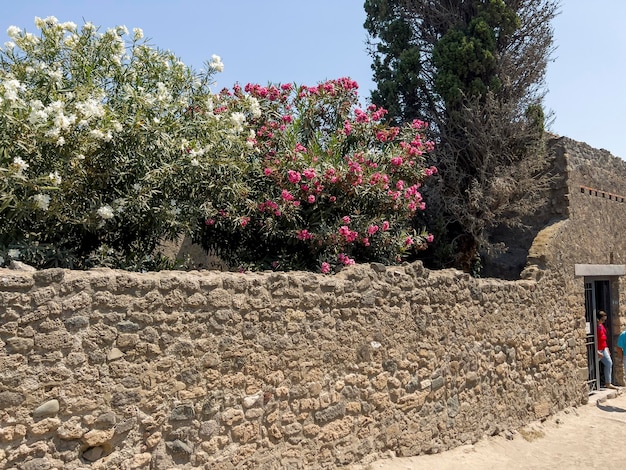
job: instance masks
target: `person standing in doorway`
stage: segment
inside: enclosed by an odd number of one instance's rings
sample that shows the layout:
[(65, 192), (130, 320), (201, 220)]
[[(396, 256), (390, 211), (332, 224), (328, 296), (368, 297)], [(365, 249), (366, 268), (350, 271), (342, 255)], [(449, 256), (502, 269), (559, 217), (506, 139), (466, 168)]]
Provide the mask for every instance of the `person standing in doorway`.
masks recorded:
[(607, 333), (604, 324), (607, 318), (607, 314), (603, 311), (599, 311), (597, 317), (597, 329), (598, 351), (598, 355), (604, 366), (605, 388), (614, 389), (618, 388), (612, 383), (612, 367), (613, 363), (611, 357), (607, 342)]

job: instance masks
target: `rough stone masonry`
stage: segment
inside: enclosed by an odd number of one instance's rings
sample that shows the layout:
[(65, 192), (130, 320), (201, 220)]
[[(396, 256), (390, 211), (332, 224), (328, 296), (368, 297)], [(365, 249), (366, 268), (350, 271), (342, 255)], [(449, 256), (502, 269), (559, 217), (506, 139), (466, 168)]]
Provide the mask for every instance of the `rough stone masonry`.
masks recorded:
[(588, 399), (581, 370), (585, 373), (584, 323), (571, 315), (571, 304), (580, 301), (567, 296), (561, 279), (548, 273), (520, 281), (480, 280), (454, 270), (428, 271), (419, 263), (400, 266), (356, 265), (330, 277), (308, 273), (224, 273), (211, 271), (135, 273), (102, 269), (80, 272), (57, 269), (29, 272), (0, 269), (0, 467), (10, 469), (155, 469), (184, 468), (231, 469), (336, 468), (393, 453), (402, 456), (441, 451), (520, 426)]

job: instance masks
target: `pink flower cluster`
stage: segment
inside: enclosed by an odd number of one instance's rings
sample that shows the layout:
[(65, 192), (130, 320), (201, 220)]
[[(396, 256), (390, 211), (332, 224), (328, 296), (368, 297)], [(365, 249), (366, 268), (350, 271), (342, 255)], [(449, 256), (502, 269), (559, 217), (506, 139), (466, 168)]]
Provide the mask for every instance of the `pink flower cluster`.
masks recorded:
[[(426, 138), (427, 123), (417, 120), (403, 127), (388, 126), (382, 122), (388, 111), (370, 104), (364, 109), (357, 107), (357, 83), (346, 77), (310, 86), (275, 85), (265, 86), (250, 84), (235, 89), (233, 103), (245, 100), (244, 92), (257, 99), (262, 112), (246, 120), (255, 138), (247, 138), (248, 148), (253, 147), (249, 160), (257, 176), (241, 204), (243, 213), (239, 214), (240, 226), (282, 231), (284, 237), (299, 240), (320, 256), (317, 264), (322, 272), (331, 272), (337, 251), (336, 263), (341, 265), (354, 264), (353, 254), (364, 250), (376, 254), (381, 247), (402, 246), (403, 253), (411, 247), (422, 247), (433, 239), (428, 233), (405, 235), (415, 212), (426, 208), (420, 189), (424, 178), (436, 174), (437, 168), (425, 166), (425, 156), (435, 145)], [(256, 211), (250, 211), (250, 200), (259, 202)], [(249, 104), (242, 104), (236, 111), (249, 110)], [(396, 257), (389, 253), (387, 260), (392, 261)]]
[(306, 229), (302, 229), (297, 232), (297, 238), (300, 240), (309, 240), (313, 238), (313, 235)]
[(264, 213), (264, 212), (268, 212), (272, 213), (276, 216), (280, 216), (281, 212), (277, 203), (273, 201), (269, 200), (263, 202), (258, 205), (259, 212)]
[(293, 184), (297, 184), (301, 179), (301, 175), (298, 171), (292, 170), (288, 170), (288, 178), (289, 182)]
[(339, 228), (339, 235), (343, 237), (347, 243), (351, 243), (355, 241), (358, 237), (358, 232), (356, 231), (350, 230), (348, 226), (344, 225)]
[(281, 196), (284, 201), (293, 201), (295, 198), (291, 192), (285, 189), (283, 189), (281, 193)]
[(397, 127), (392, 127), (392, 128), (384, 130), (380, 130), (376, 132), (376, 138), (381, 142), (386, 142), (391, 141), (395, 139), (399, 133), (400, 129)]
[(371, 176), (370, 180), (370, 184), (373, 185), (381, 185), (382, 189), (388, 189), (389, 187), (389, 182), (390, 180), (388, 175), (386, 174), (381, 174), (380, 172), (376, 172)]
[(315, 86), (309, 86), (303, 85), (299, 88), (298, 95), (299, 98), (304, 98), (310, 96), (316, 96), (322, 94), (326, 94), (330, 96), (335, 96), (342, 92), (355, 92), (358, 88), (358, 83), (355, 81), (347, 77), (343, 77), (335, 80), (330, 80)]
[(352, 258), (351, 258), (343, 253), (340, 253), (337, 258), (338, 258), (339, 263), (343, 264), (344, 265), (353, 265), (355, 264), (355, 260)]
[(424, 171), (426, 176), (431, 176), (438, 173), (438, 171), (436, 167), (432, 166), (430, 167), (425, 169)]
[[(257, 84), (253, 84), (247, 83), (244, 88), (244, 91), (254, 97), (259, 98), (266, 98), (271, 101), (275, 101), (281, 98), (281, 91), (289, 90), (291, 88), (285, 89), (274, 86), (266, 87)], [(288, 86), (291, 87), (290, 83)]]

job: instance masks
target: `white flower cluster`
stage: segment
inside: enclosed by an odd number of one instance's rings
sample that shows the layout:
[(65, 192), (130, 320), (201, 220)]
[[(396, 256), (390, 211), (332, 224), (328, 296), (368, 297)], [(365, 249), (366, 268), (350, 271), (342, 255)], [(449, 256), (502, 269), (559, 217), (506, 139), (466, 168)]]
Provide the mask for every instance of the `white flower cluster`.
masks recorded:
[(168, 103), (172, 100), (172, 96), (166, 85), (162, 82), (158, 82), (157, 85), (157, 89), (156, 100), (160, 102), (161, 103)]
[(24, 171), (28, 169), (29, 165), (29, 164), (24, 161), (21, 157), (14, 157), (13, 162), (13, 166), (16, 167), (16, 172), (21, 175)]
[(248, 98), (247, 99), (249, 103), (250, 111), (251, 115), (255, 118), (259, 118), (262, 114), (259, 102), (255, 97), (251, 97), (247, 94)]
[(52, 183), (53, 184), (57, 186), (61, 184), (62, 180), (61, 176), (59, 175), (58, 171), (54, 171), (54, 172), (49, 173), (48, 177)]
[(19, 99), (19, 92), (24, 91), (25, 87), (19, 80), (13, 79), (9, 79), (2, 83), (4, 90), (3, 97), (8, 101), (13, 102), (17, 102)]
[(223, 72), (224, 68), (224, 64), (222, 63), (221, 58), (220, 56), (213, 54), (211, 60), (209, 63), (209, 67), (214, 70), (218, 72)]
[(69, 22), (59, 23), (57, 18), (53, 16), (50, 16), (44, 19), (39, 17), (35, 17), (35, 24), (38, 28), (42, 29), (49, 28), (54, 28), (58, 29), (62, 31), (68, 31), (73, 32), (77, 30), (77, 26), (74, 22)]
[(33, 199), (37, 208), (46, 211), (49, 209), (49, 206), (51, 198), (49, 195), (40, 193), (33, 196)]
[(36, 99), (30, 102), (30, 112), (28, 117), (28, 121), (30, 124), (35, 126), (42, 125), (47, 122), (48, 116), (48, 112), (41, 101)]
[(245, 116), (243, 113), (239, 112), (235, 112), (231, 114), (231, 121), (234, 127), (233, 130), (234, 132), (238, 133), (243, 131), (243, 125), (246, 121)]
[(97, 211), (97, 215), (103, 219), (104, 220), (108, 220), (113, 218), (114, 216), (114, 212), (111, 206), (107, 205), (102, 205)]
[(12, 25), (13, 26), (9, 26), (7, 30), (7, 34), (10, 38), (15, 40), (19, 38), (21, 34), (21, 29), (16, 26)]
[(90, 137), (91, 137), (96, 140), (99, 140), (107, 142), (111, 141), (113, 137), (113, 135), (111, 131), (107, 131), (106, 133), (98, 129), (94, 129), (89, 132)]
[(89, 98), (82, 102), (76, 103), (75, 107), (82, 117), (81, 122), (80, 120), (79, 125), (84, 126), (88, 124), (91, 119), (98, 118), (102, 118), (105, 114), (104, 108), (100, 102), (95, 98)]

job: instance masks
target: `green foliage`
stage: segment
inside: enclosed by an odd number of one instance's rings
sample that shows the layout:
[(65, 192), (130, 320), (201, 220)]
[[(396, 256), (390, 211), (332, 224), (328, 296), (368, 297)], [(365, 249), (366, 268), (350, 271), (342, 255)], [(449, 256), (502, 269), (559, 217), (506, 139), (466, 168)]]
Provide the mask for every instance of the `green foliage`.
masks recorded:
[[(194, 154), (211, 151), (215, 156), (227, 152), (238, 154), (245, 148), (245, 138), (232, 130), (232, 125), (219, 123), (215, 115), (204, 115), (194, 112), (199, 103), (205, 106), (214, 99), (210, 89), (212, 74), (222, 66), (217, 57), (204, 73), (193, 72), (171, 53), (152, 48), (143, 40), (141, 30), (135, 30), (131, 39), (126, 39), (128, 32), (122, 26), (99, 33), (96, 27), (87, 22), (80, 31), (73, 23), (58, 23), (55, 18), (36, 19), (40, 37), (9, 27), (12, 40), (0, 53), (0, 170), (3, 174), (0, 196), (0, 248), (17, 247), (26, 255), (33, 246), (53, 246), (56, 253), (64, 253), (65, 266), (87, 268), (99, 257), (91, 255), (103, 246), (138, 259), (150, 257), (161, 240), (194, 230), (197, 219), (205, 216), (206, 189), (217, 167), (198, 169)], [(36, 258), (32, 260), (39, 267), (60, 264), (60, 260)], [(198, 142), (210, 142), (210, 148), (195, 148)]]
[(543, 109), (541, 105), (535, 104), (531, 104), (526, 108), (525, 113), (526, 118), (530, 124), (531, 128), (535, 129), (538, 135), (542, 135), (545, 129), (545, 114)]
[(468, 23), (451, 26), (433, 48), (433, 63), (437, 71), (435, 77), (435, 89), (442, 98), (449, 112), (460, 106), (463, 100), (482, 97), (489, 91), (496, 93), (501, 89), (501, 79), (498, 75), (498, 44), (506, 41), (519, 26), (520, 20), (514, 9), (507, 6), (503, 0), (490, 0), (486, 2), (476, 2), (477, 13)]
[(372, 67), (377, 88), (373, 90), (371, 98), (373, 103), (388, 110), (391, 118), (397, 123), (407, 122), (419, 116), (424, 103), (421, 90), (423, 86), (421, 56), (420, 50), (416, 43), (410, 20), (402, 15), (401, 2), (392, 0), (366, 0), (365, 7), (367, 18), (364, 25), (371, 36), (380, 38), (378, 42), (370, 44), (372, 55), (374, 59)]
[(417, 233), (412, 226), (412, 219), (425, 207), (419, 188), (425, 177), (435, 172), (434, 168), (423, 168), (424, 156), (434, 145), (424, 137), (425, 124), (418, 121), (399, 128), (385, 126), (381, 121), (387, 112), (373, 105), (364, 110), (359, 108), (355, 81), (343, 78), (325, 82), (313, 87), (247, 85), (244, 90), (236, 88), (229, 104), (235, 106), (238, 101), (254, 101), (264, 111), (248, 120), (255, 136), (249, 140), (255, 152), (240, 180), (247, 198), (229, 197), (221, 201), (196, 238), (206, 248), (240, 269), (301, 269), (326, 271), (352, 262), (376, 261), (388, 264), (397, 263), (416, 249), (423, 249), (432, 237), (422, 229)]
[[(366, 28), (369, 32), (376, 90), (372, 94), (373, 103), (385, 102), (398, 122), (419, 118), (432, 123), (431, 136), (438, 146), (434, 157), (441, 172), (436, 185), (431, 185), (429, 214), (444, 218), (443, 222), (431, 219), (428, 225), (440, 227), (437, 246), (425, 255), (445, 257), (432, 261), (436, 265), (454, 265), (469, 271), (468, 264), (477, 265), (477, 252), (490, 253), (499, 242), (492, 242), (491, 234), (497, 227), (516, 226), (529, 219), (534, 209), (545, 201), (548, 182), (544, 141), (545, 116), (543, 110), (544, 80), (547, 61), (552, 50), (552, 28), (550, 24), (558, 9), (558, 0), (532, 0), (521, 2), (506, 0), (439, 1), (417, 2), (399, 0), (365, 0)], [(408, 85), (395, 79), (400, 70), (405, 73), (399, 60), (405, 53), (420, 63), (409, 65), (417, 77)], [(405, 106), (405, 96), (419, 97), (420, 107), (410, 109)], [(396, 36), (390, 31), (405, 31)], [(452, 250), (467, 251), (453, 254)], [(394, 28), (398, 22), (403, 28)]]
[(211, 90), (212, 76), (224, 66), (216, 55), (201, 73), (186, 67), (174, 54), (148, 46), (138, 28), (130, 35), (123, 26), (101, 32), (88, 22), (82, 28), (50, 18), (36, 20), (39, 36), (9, 27), (11, 40), (0, 53), (0, 265), (19, 259), (39, 267), (61, 266), (75, 268), (106, 266), (137, 270), (166, 269), (175, 265), (157, 252), (160, 241), (190, 235), (234, 265), (243, 269), (320, 269), (326, 272), (337, 266), (370, 259), (392, 264), (425, 245), (431, 237), (425, 230), (415, 231), (410, 222), (425, 207), (418, 189), (426, 176), (436, 170), (425, 167), (425, 156), (434, 145), (426, 140), (421, 121), (399, 128), (382, 125), (385, 110), (374, 107), (358, 109), (357, 85), (349, 79), (332, 80), (313, 87), (247, 85), (215, 94)]

